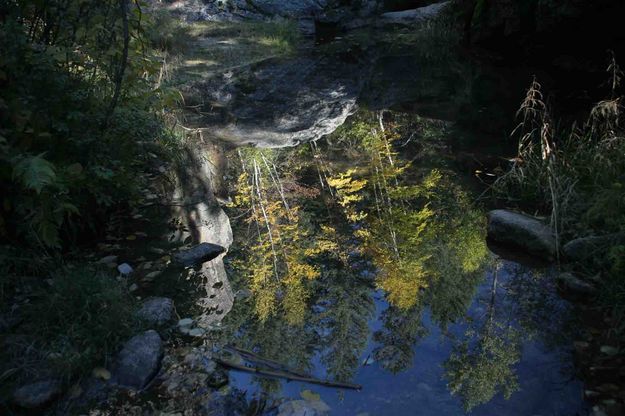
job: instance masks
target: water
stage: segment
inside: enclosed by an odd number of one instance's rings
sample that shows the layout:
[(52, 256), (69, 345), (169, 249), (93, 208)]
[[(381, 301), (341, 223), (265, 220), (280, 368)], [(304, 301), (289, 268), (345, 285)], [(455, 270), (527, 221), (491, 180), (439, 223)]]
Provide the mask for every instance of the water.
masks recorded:
[[(225, 209), (232, 224), (235, 240), (224, 260), (229, 282), (236, 296), (231, 310), (211, 320), (211, 330), (203, 342), (217, 350), (234, 345), (280, 363), (283, 367), (321, 379), (360, 384), (361, 390), (345, 390), (230, 371), (230, 387), (244, 391), (248, 400), (263, 400), (271, 408), (291, 399), (300, 406), (335, 415), (587, 415), (580, 381), (576, 379), (571, 348), (575, 330), (571, 306), (557, 295), (550, 267), (528, 267), (494, 254), (486, 244), (485, 211), (489, 202), (477, 198), (484, 189), (482, 182), (507, 169), (505, 158), (513, 155), (514, 143), (502, 141), (510, 130), (514, 107), (522, 94), (523, 84), (509, 83), (511, 77), (487, 69), (438, 43), (423, 43), (431, 34), (404, 32), (376, 38), (374, 47), (384, 52), (370, 71), (374, 74), (362, 94), (360, 111), (328, 138), (293, 148), (269, 149), (238, 148), (230, 151), (227, 179), (232, 185), (233, 204)], [(356, 35), (351, 39), (322, 46), (328, 54), (371, 48), (371, 37)], [(186, 297), (176, 301), (181, 312), (202, 313), (179, 305), (193, 303)]]
[[(239, 176), (234, 206), (229, 209), (236, 241), (226, 259), (228, 277), (239, 296), (211, 339), (218, 346), (235, 345), (320, 379), (344, 381), (362, 385), (361, 391), (343, 390), (231, 372), (231, 385), (247, 392), (248, 398), (277, 403), (289, 398), (328, 406), (332, 415), (457, 415), (564, 415), (585, 414), (581, 383), (575, 378), (571, 350), (574, 324), (570, 305), (558, 296), (549, 267), (532, 268), (502, 258), (490, 251), (485, 241), (484, 205), (477, 200), (475, 181), (458, 171), (457, 160), (449, 156), (450, 140), (460, 134), (454, 124), (423, 118), (413, 113), (387, 112), (383, 119), (384, 133), (379, 128), (379, 113), (362, 110), (326, 141), (296, 148), (267, 150), (238, 149), (240, 162), (233, 162), (233, 176)], [(409, 132), (420, 131), (415, 141), (403, 145)]]

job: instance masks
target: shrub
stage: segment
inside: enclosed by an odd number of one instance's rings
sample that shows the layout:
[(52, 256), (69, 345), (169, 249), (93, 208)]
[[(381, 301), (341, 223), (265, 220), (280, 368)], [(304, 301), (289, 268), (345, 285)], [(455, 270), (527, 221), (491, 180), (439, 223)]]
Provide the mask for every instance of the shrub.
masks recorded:
[[(147, 28), (138, 8), (123, 2), (109, 0), (89, 2), (89, 7), (83, 8), (83, 2), (37, 1), (11, 2), (0, 25), (0, 114), (0, 238), (15, 246), (58, 250), (80, 235), (97, 229), (113, 207), (129, 203), (136, 198), (141, 176), (147, 165), (147, 144), (153, 143), (152, 151), (171, 139), (161, 117), (164, 100), (169, 97), (168, 91), (154, 87), (160, 65), (150, 50), (145, 48), (144, 33)], [(128, 6), (123, 14), (118, 5), (123, 3)]]
[(534, 80), (519, 111), (520, 123), (514, 133), (519, 137), (518, 152), (511, 170), (497, 180), (493, 186), (497, 195), (521, 205), (532, 206), (550, 216), (552, 226), (560, 240), (587, 234), (604, 234), (625, 231), (625, 137), (621, 124), (622, 112), (621, 99), (617, 94), (621, 72), (613, 59), (609, 68), (611, 84), (611, 96), (595, 106), (584, 123), (566, 128), (556, 128), (542, 94), (540, 84)]
[(131, 335), (136, 325), (133, 312), (133, 300), (123, 285), (108, 275), (89, 266), (80, 265), (60, 269), (50, 281), (51, 287), (37, 291), (25, 314), (25, 333), (33, 338), (37, 347), (47, 353), (48, 363), (55, 371), (69, 378), (98, 366), (104, 366), (109, 355), (115, 351), (120, 343)]

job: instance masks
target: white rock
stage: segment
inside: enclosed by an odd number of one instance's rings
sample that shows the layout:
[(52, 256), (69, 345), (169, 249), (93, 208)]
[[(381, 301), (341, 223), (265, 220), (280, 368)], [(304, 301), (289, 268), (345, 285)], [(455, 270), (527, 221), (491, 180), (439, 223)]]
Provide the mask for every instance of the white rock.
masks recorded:
[(127, 263), (123, 263), (117, 266), (117, 271), (118, 269), (119, 273), (125, 276), (130, 274), (133, 272), (133, 268), (128, 264)]

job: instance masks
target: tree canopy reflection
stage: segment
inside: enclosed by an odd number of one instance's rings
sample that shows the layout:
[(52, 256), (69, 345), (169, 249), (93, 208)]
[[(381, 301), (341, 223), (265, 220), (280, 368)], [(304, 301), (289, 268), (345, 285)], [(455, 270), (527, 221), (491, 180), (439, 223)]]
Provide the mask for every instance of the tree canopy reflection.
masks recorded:
[[(447, 327), (463, 320), (492, 259), (486, 247), (483, 218), (457, 176), (431, 155), (444, 133), (442, 123), (411, 119), (405, 115), (394, 115), (389, 122), (376, 113), (362, 112), (326, 140), (290, 149), (247, 149), (239, 151), (234, 169), (239, 178), (231, 214), (237, 238), (229, 265), (234, 287), (250, 291), (250, 297), (237, 301), (232, 312), (225, 318), (222, 338), (301, 370), (310, 371), (318, 359), (323, 365), (327, 377), (348, 382), (356, 375), (369, 340), (375, 342), (371, 358), (387, 371), (397, 373), (410, 367), (416, 358), (414, 345), (429, 334), (422, 318), (427, 307), (432, 320), (454, 344), (444, 368), (450, 391), (461, 396), (467, 410), (490, 400), (499, 391), (509, 396), (517, 387), (515, 365), (520, 355), (518, 329), (501, 318), (494, 299), (484, 319), (470, 320), (463, 337), (448, 335)], [(388, 305), (377, 319), (383, 326), (372, 334), (368, 322), (375, 316), (375, 293), (382, 293)], [(409, 148), (402, 147), (418, 122), (423, 141)], [(278, 386), (272, 381), (262, 381), (263, 390), (272, 391)]]

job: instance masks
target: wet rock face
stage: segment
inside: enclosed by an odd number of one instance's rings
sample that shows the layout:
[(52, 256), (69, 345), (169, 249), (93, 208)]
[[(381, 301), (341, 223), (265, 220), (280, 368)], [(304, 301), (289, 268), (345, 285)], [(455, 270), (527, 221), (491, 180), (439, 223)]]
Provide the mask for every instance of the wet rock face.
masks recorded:
[(155, 297), (145, 300), (141, 308), (137, 312), (138, 317), (148, 323), (160, 326), (165, 324), (172, 319), (174, 304), (172, 299), (161, 297)]
[(60, 382), (55, 380), (44, 380), (22, 386), (13, 392), (13, 401), (20, 407), (31, 409), (35, 409), (43, 407), (56, 397), (62, 392), (62, 386)]
[(128, 341), (117, 356), (112, 373), (113, 373), (113, 380), (119, 385), (135, 389), (142, 389), (149, 383), (159, 370), (160, 364), (163, 354), (163, 349), (162, 340), (155, 330), (150, 330), (135, 336)]
[(184, 267), (190, 267), (204, 263), (213, 260), (221, 254), (225, 252), (225, 248), (221, 246), (214, 244), (204, 242), (186, 250), (183, 250), (174, 254), (174, 258), (175, 262)]
[(516, 246), (530, 253), (546, 259), (554, 259), (556, 256), (556, 242), (553, 234), (550, 228), (537, 219), (522, 214), (504, 210), (495, 210), (488, 213), (488, 236), (491, 240), (501, 243)]
[(270, 59), (251, 68), (245, 68), (237, 72), (231, 72), (207, 81), (197, 87), (202, 91), (205, 104), (201, 116), (192, 121), (195, 127), (208, 127), (205, 133), (210, 136), (237, 144), (254, 144), (260, 147), (278, 147), (291, 146), (311, 140), (316, 140), (334, 131), (355, 109), (365, 71), (354, 63), (344, 62), (334, 59), (314, 57), (300, 57), (286, 60)]

